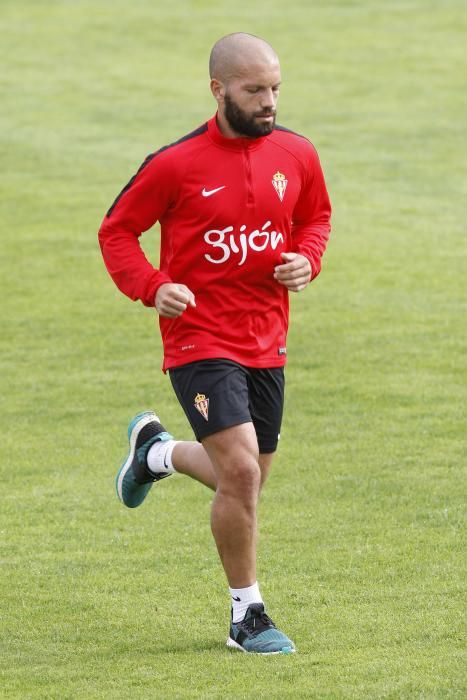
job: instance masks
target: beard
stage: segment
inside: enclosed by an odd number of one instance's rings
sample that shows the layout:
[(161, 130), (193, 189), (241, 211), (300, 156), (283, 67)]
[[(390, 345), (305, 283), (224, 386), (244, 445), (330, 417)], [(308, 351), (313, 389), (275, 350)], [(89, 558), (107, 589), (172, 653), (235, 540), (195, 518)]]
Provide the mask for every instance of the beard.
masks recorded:
[[(251, 114), (246, 113), (236, 104), (228, 94), (225, 94), (224, 101), (224, 114), (231, 128), (237, 133), (243, 136), (256, 138), (270, 134), (273, 130), (275, 126), (275, 112), (271, 110), (265, 110)], [(255, 118), (261, 116), (274, 116), (272, 123), (257, 122)]]

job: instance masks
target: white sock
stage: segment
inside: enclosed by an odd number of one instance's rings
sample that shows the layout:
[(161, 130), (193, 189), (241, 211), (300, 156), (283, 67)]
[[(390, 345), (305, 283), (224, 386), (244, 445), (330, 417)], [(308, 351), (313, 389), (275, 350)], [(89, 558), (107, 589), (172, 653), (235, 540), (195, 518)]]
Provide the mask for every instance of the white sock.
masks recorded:
[(248, 587), (237, 589), (233, 588), (229, 588), (232, 602), (232, 620), (234, 623), (242, 621), (248, 608), (252, 603), (263, 603), (258, 584), (256, 581), (254, 584)]
[(147, 463), (149, 470), (155, 474), (163, 472), (171, 474), (176, 471), (172, 462), (172, 451), (178, 441), (172, 440), (166, 441), (156, 441), (150, 448), (147, 455)]

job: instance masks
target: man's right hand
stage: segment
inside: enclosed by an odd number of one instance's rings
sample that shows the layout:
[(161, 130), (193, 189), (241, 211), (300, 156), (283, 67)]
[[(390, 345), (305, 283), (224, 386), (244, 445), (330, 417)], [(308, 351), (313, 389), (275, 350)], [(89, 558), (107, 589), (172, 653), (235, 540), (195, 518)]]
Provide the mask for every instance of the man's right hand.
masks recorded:
[(174, 283), (164, 283), (157, 290), (155, 298), (155, 306), (160, 316), (170, 318), (176, 318), (182, 315), (189, 305), (195, 309), (196, 305), (194, 295), (186, 285)]

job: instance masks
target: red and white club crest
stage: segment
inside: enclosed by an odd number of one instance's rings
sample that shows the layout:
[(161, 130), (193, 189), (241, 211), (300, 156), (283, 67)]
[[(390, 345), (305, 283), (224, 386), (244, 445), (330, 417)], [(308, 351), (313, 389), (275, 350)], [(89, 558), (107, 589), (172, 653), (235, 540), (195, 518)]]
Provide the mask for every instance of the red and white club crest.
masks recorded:
[(274, 175), (272, 181), (275, 190), (279, 197), (280, 201), (283, 201), (288, 182), (288, 181), (283, 173), (277, 171)]
[(203, 417), (208, 422), (209, 399), (204, 394), (198, 393), (194, 400), (194, 406)]

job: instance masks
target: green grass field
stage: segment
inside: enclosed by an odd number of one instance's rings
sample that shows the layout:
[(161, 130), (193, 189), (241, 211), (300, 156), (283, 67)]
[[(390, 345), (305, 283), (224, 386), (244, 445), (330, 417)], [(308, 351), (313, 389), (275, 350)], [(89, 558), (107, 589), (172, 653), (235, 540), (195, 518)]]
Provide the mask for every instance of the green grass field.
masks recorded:
[[(463, 698), (467, 696), (465, 640), (463, 623), (467, 366), (465, 127), (467, 122), (466, 2), (425, 0), (294, 2), (111, 0), (2, 0), (0, 7), (2, 72), (0, 124), (2, 256), (1, 408), (2, 430), (0, 698), (261, 698)], [(124, 298), (114, 287), (101, 261), (95, 232), (109, 204), (148, 153), (190, 131), (214, 113), (206, 71), (209, 48), (219, 36), (240, 29), (269, 38), (282, 59), (283, 79), (279, 122), (310, 137), (319, 149), (334, 207), (333, 234), (320, 279), (294, 299), (289, 351), (287, 406), (280, 451), (261, 505), (260, 582), (270, 613), (299, 646), (295, 656), (259, 658), (226, 650), (229, 600), (209, 529), (210, 492), (179, 475), (159, 485), (141, 509), (126, 511), (115, 498), (113, 479), (125, 452), (126, 424), (138, 410), (155, 406), (177, 437), (192, 437), (166, 377), (160, 372), (161, 346), (153, 312)], [(145, 236), (147, 254), (157, 261), (157, 231)]]

